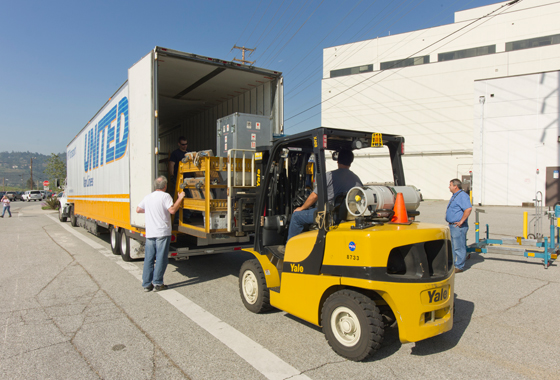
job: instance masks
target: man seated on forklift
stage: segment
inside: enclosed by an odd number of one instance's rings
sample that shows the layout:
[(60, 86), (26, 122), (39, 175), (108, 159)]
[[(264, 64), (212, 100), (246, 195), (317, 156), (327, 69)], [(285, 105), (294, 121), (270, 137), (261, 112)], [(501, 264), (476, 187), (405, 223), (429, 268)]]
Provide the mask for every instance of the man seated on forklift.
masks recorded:
[[(338, 195), (347, 193), (352, 188), (356, 186), (363, 186), (359, 177), (349, 169), (354, 158), (352, 150), (341, 150), (338, 155), (338, 169), (326, 173), (327, 191), (328, 202), (332, 204)], [(293, 237), (301, 233), (306, 225), (314, 223), (314, 208), (311, 208), (316, 202), (318, 198), (316, 185), (314, 190), (308, 197), (302, 206), (295, 209), (290, 222), (287, 241)]]

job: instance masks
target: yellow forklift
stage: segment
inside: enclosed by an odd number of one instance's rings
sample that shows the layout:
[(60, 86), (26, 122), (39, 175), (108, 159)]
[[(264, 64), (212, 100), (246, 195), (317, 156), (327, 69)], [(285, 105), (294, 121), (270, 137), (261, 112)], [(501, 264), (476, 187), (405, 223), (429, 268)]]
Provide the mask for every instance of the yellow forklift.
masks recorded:
[[(415, 342), (444, 333), (452, 328), (453, 320), (454, 270), (448, 226), (414, 222), (421, 196), (414, 187), (406, 186), (401, 157), (405, 141), (402, 136), (325, 128), (316, 129), (276, 139), (272, 146), (257, 148), (254, 159), (255, 181), (254, 188), (233, 200), (235, 216), (249, 209), (253, 220), (243, 225), (242, 218), (233, 218), (232, 231), (254, 233), (254, 249), (244, 249), (256, 256), (242, 265), (239, 276), (239, 287), (242, 300), (247, 309), (257, 314), (275, 307), (322, 328), (329, 344), (339, 355), (351, 360), (360, 361), (372, 355), (381, 345), (385, 328), (396, 323), (401, 342)], [(331, 203), (327, 201), (326, 158), (330, 153), (336, 161), (338, 152), (344, 149), (372, 154), (371, 149), (388, 151), (387, 166), (391, 165), (393, 178), (390, 184), (355, 187)], [(286, 243), (288, 228), (293, 210), (302, 205), (315, 186), (318, 197), (315, 214), (315, 224)], [(391, 222), (398, 192), (403, 194), (407, 213), (407, 221)], [(245, 210), (235, 209), (239, 203)]]

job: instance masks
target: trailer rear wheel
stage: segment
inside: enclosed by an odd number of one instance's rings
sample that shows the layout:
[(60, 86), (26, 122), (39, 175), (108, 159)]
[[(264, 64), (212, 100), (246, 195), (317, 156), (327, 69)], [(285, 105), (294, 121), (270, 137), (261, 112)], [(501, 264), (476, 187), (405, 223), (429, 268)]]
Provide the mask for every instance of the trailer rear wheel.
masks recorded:
[(70, 209), (70, 222), (73, 228), (77, 226), (77, 218), (74, 212), (74, 210), (72, 206)]
[(132, 261), (130, 254), (130, 237), (127, 236), (124, 229), (120, 229), (120, 253), (123, 260), (124, 261)]
[(255, 313), (260, 313), (271, 309), (269, 292), (261, 265), (257, 259), (245, 261), (240, 270), (239, 281), (240, 294), (244, 304), (247, 309)]
[(384, 327), (381, 314), (373, 301), (366, 296), (355, 291), (347, 290), (341, 290), (328, 297), (323, 307), (322, 316), (323, 331), (329, 344), (338, 355), (354, 361), (360, 361), (372, 355), (380, 346), (383, 339)]
[(61, 222), (65, 222), (67, 221), (67, 217), (65, 216), (63, 216), (63, 211), (62, 207), (59, 206), (59, 211), (58, 209), (59, 215), (59, 221)]
[(115, 255), (119, 255), (120, 253), (120, 239), (118, 228), (116, 227), (111, 226), (110, 229), (110, 235), (111, 249), (113, 254)]

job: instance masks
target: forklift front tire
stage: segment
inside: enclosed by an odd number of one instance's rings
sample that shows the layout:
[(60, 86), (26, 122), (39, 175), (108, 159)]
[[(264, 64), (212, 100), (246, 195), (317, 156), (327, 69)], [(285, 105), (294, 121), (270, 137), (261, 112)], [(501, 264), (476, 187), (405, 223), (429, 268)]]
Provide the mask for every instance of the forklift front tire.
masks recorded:
[(247, 309), (254, 313), (259, 313), (271, 310), (269, 290), (266, 284), (266, 282), (262, 267), (257, 259), (245, 261), (240, 270), (239, 283), (240, 293), (243, 303)]
[(329, 296), (325, 302), (322, 312), (322, 319), (323, 331), (329, 344), (336, 353), (341, 356), (353, 361), (361, 361), (374, 354), (381, 344), (384, 333), (384, 325), (379, 310), (371, 299), (360, 293), (350, 290), (341, 290)]

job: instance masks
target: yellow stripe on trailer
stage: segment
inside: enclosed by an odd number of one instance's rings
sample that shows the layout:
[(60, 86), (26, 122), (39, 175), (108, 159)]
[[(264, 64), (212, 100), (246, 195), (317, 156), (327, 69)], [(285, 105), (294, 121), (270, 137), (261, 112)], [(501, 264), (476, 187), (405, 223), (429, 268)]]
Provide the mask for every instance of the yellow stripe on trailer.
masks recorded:
[[(85, 217), (130, 230), (138, 232), (144, 232), (135, 228), (130, 225), (130, 203), (128, 200), (124, 201), (117, 201), (85, 199), (75, 199), (71, 200), (74, 204), (74, 213)], [(101, 198), (104, 196), (97, 196), (97, 198)]]

